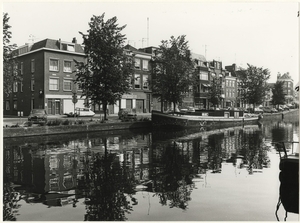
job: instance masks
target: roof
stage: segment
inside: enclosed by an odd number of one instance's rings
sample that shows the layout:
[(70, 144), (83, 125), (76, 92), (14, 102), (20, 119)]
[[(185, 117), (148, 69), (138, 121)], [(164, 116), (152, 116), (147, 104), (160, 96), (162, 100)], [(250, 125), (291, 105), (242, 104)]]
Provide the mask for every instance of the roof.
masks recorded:
[(277, 79), (291, 79), (292, 81), (290, 74), (289, 76), (289, 72), (286, 73), (285, 73), (282, 75), (277, 77)]
[(202, 55), (194, 53), (191, 53), (191, 57), (194, 59), (197, 59), (201, 61), (206, 62), (207, 61), (205, 57)]
[[(69, 42), (67, 42), (59, 40), (47, 39), (45, 39), (38, 42), (31, 44), (33, 45), (27, 44), (23, 46), (22, 46), (15, 50), (15, 52), (19, 52), (16, 54), (20, 55), (26, 53), (27, 53), (41, 49), (46, 48), (48, 49), (59, 50), (70, 52), (83, 53), (84, 55), (84, 50), (82, 46), (80, 44)], [(71, 51), (65, 50), (61, 47), (61, 44), (67, 44), (74, 45), (75, 51)], [(28, 48), (26, 49), (21, 51), (21, 49), (25, 49), (23, 48)]]

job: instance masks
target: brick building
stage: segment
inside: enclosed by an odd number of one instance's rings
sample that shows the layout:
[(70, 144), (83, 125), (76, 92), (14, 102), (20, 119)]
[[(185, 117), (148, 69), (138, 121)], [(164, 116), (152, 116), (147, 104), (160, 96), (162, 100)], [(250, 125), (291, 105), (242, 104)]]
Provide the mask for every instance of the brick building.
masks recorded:
[[(46, 39), (32, 44), (27, 44), (16, 49), (13, 54), (17, 61), (18, 65), (18, 71), (21, 75), (22, 81), (13, 83), (13, 89), (12, 93), (8, 95), (4, 95), (4, 115), (17, 115), (20, 111), (25, 116), (29, 115), (31, 109), (36, 108), (45, 109), (48, 114), (57, 115), (72, 112), (74, 109), (74, 105), (72, 102), (72, 92), (74, 85), (75, 73), (72, 72), (75, 70), (75, 64), (74, 59), (81, 62), (85, 61), (85, 56), (84, 51), (81, 45), (77, 43), (75, 37), (72, 42), (66, 42), (59, 40)], [(84, 107), (84, 99), (79, 98), (76, 107)], [(80, 90), (77, 94), (80, 95)]]
[(283, 90), (285, 97), (287, 105), (288, 104), (292, 103), (294, 98), (294, 85), (293, 80), (290, 75), (289, 72), (288, 72), (281, 75), (279, 72), (277, 76), (277, 81), (279, 81), (283, 82)]

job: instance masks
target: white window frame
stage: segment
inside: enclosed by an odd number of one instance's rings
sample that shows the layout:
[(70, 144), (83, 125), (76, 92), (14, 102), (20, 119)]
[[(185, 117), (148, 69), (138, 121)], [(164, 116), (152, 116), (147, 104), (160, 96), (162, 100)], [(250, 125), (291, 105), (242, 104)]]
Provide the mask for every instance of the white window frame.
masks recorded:
[[(72, 61), (66, 60), (64, 60), (64, 62), (63, 66), (64, 64), (63, 68), (63, 72), (70, 73), (72, 73)], [(66, 63), (70, 63), (70, 67), (65, 66)], [(70, 69), (65, 69), (68, 68)]]
[(10, 101), (8, 100), (6, 100), (5, 106), (6, 110), (10, 110)]
[(35, 59), (32, 59), (31, 62), (31, 73), (34, 73), (35, 71)]
[(148, 90), (149, 88), (149, 84), (148, 80), (149, 76), (147, 75), (143, 75), (143, 89), (144, 89)]
[(149, 61), (147, 60), (143, 60), (143, 70), (149, 71), (147, 70), (149, 70)]
[(18, 108), (18, 101), (17, 100), (13, 100), (13, 110), (17, 110)]
[(35, 80), (33, 79), (31, 79), (31, 91), (34, 91), (35, 89)]
[(23, 66), (23, 62), (21, 62), (20, 65), (20, 73), (22, 76), (24, 72), (23, 69), (24, 69)]
[(200, 80), (208, 80), (208, 73), (200, 72)]
[(19, 82), (15, 81), (13, 83), (13, 92), (16, 93), (18, 92), (18, 83)]
[[(58, 91), (59, 89), (59, 79), (57, 78), (49, 78), (49, 91)], [(55, 80), (58, 82), (56, 83), (58, 84), (54, 85), (54, 83), (51, 83), (51, 80)], [(51, 87), (55, 86), (57, 86), (57, 88), (53, 88)]]
[[(63, 82), (63, 90), (66, 91), (72, 91), (72, 84), (73, 80), (71, 79), (64, 79)], [(66, 89), (65, 87), (65, 83), (66, 83), (69, 82), (70, 84), (70, 89)]]
[(135, 58), (135, 69), (136, 69), (140, 70), (141, 68), (141, 59), (139, 58)]
[[(59, 59), (54, 58), (50, 58), (49, 61), (49, 70), (51, 71), (58, 72), (59, 70)], [(55, 67), (53, 66), (51, 66), (51, 61), (57, 61), (57, 70), (53, 68)]]
[(134, 77), (134, 88), (137, 89), (141, 89), (141, 75), (139, 74), (135, 74)]

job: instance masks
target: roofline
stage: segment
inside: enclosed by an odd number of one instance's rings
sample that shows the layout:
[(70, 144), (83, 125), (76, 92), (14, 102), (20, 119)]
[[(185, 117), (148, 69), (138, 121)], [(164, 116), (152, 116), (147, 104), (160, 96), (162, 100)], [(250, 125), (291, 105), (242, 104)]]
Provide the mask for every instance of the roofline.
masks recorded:
[(33, 53), (44, 50), (47, 51), (52, 51), (56, 52), (65, 53), (79, 55), (86, 56), (86, 54), (82, 53), (74, 52), (59, 50), (49, 48), (43, 47), (32, 51), (30, 51), (26, 53), (21, 54), (14, 57), (19, 57)]

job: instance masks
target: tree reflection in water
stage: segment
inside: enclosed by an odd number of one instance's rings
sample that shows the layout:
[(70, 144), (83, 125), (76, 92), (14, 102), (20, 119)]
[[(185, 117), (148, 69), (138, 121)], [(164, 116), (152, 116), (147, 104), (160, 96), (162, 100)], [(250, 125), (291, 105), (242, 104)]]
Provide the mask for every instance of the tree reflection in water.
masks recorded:
[(268, 156), (267, 153), (269, 149), (263, 145), (263, 135), (261, 131), (254, 131), (252, 132), (243, 132), (241, 142), (241, 154), (244, 158), (243, 159), (244, 161), (242, 165), (247, 168), (249, 174), (253, 174), (255, 172), (260, 171), (264, 168), (262, 167), (267, 167), (270, 165), (270, 161)]
[(155, 189), (156, 193), (155, 195), (159, 197), (161, 205), (167, 205), (168, 201), (171, 208), (176, 207), (185, 210), (188, 206), (187, 202), (191, 200), (190, 196), (194, 185), (192, 181), (193, 177), (193, 172), (192, 163), (189, 163), (189, 155), (184, 155), (183, 148), (180, 143), (173, 142), (161, 148), (163, 151), (159, 160), (157, 160), (160, 165), (158, 173), (156, 173), (154, 180)]
[[(85, 178), (86, 206), (87, 212), (85, 215), (85, 220), (90, 221), (109, 221), (120, 220), (118, 221), (126, 220), (125, 214), (133, 210), (125, 194), (133, 194), (135, 186), (133, 176), (129, 174), (129, 171), (116, 160), (116, 154), (108, 154), (106, 143), (105, 142), (105, 155), (101, 157), (100, 153), (92, 154), (87, 165), (87, 171), (85, 174)], [(133, 203), (136, 200), (131, 196)], [(103, 141), (106, 142), (105, 138)]]

